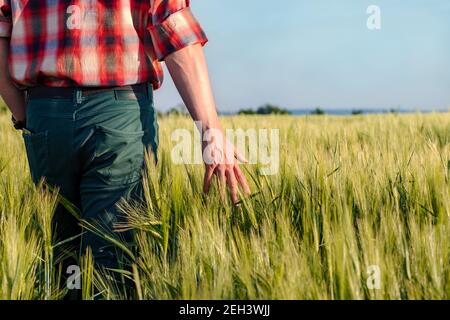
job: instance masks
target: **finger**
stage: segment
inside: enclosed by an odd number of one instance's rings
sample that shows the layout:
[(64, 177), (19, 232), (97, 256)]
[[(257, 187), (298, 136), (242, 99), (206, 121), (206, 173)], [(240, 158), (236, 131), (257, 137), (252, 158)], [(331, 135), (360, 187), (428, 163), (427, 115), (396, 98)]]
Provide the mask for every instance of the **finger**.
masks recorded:
[(219, 190), (221, 194), (221, 195), (223, 199), (225, 195), (226, 177), (225, 170), (224, 166), (218, 166), (215, 170), (216, 175), (218, 179)]
[(231, 193), (231, 197), (232, 201), (234, 204), (238, 203), (239, 200), (238, 195), (238, 183), (235, 176), (233, 168), (228, 170), (226, 170), (226, 173), (227, 183)]
[(247, 181), (246, 176), (243, 174), (238, 165), (235, 165), (234, 168), (234, 173), (237, 180), (246, 194), (250, 194), (251, 192), (250, 188)]
[(214, 172), (214, 167), (210, 166), (206, 166), (204, 178), (204, 193), (208, 193), (210, 188), (212, 179)]

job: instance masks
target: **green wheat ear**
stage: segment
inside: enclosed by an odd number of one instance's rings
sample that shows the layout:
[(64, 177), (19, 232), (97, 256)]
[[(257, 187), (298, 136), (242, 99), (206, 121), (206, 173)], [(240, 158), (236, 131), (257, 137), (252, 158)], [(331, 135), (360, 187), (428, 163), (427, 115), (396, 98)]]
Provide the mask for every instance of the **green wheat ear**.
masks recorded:
[(92, 300), (95, 298), (94, 293), (94, 263), (91, 249), (87, 248), (84, 254), (81, 259), (81, 270), (82, 292), (82, 300)]

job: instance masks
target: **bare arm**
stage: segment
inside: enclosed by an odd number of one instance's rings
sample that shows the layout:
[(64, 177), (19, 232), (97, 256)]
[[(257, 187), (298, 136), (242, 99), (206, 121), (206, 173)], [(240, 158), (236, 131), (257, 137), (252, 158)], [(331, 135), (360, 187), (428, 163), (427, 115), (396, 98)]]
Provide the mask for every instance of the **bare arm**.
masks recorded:
[(202, 122), (204, 131), (210, 128), (220, 128), (220, 125), (216, 110), (215, 104), (203, 50), (200, 44), (194, 44), (186, 47), (166, 57), (165, 61), (170, 73), (181, 96), (193, 119)]
[(9, 46), (9, 38), (0, 38), (0, 95), (3, 99), (11, 111), (15, 119), (21, 121), (25, 119), (25, 104), (24, 93), (15, 86), (13, 81), (10, 76), (8, 64)]
[[(201, 121), (203, 132), (212, 129), (222, 133), (221, 126), (218, 117), (203, 50), (201, 44), (195, 44), (186, 47), (169, 55), (165, 59), (166, 64), (177, 88), (194, 121)], [(245, 176), (241, 171), (235, 156), (236, 151), (232, 145), (233, 150), (232, 159), (225, 159), (218, 163), (209, 163), (205, 161), (206, 168), (204, 182), (204, 191), (207, 193), (210, 187), (211, 181), (214, 174), (218, 176), (221, 187), (227, 182), (230, 189), (232, 199), (234, 203), (238, 202), (238, 186), (240, 185), (246, 193), (250, 192)], [(204, 145), (204, 149), (214, 144), (213, 149), (222, 149), (220, 152), (226, 157), (227, 151), (223, 149), (230, 145), (226, 140), (222, 134), (220, 134), (222, 141), (216, 141), (212, 140)]]

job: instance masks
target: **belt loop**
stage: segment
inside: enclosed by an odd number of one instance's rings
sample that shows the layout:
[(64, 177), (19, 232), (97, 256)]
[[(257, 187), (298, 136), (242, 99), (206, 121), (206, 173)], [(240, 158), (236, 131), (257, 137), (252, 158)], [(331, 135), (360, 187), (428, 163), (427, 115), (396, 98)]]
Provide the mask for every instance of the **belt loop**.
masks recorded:
[(76, 89), (75, 92), (76, 99), (76, 103), (78, 104), (82, 103), (82, 90), (80, 89)]

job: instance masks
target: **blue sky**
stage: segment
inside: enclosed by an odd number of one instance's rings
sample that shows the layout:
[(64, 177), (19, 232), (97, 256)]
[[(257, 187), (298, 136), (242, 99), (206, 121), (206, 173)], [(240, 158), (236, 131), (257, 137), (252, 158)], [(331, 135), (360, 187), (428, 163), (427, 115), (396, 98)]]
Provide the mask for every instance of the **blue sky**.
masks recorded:
[[(222, 111), (234, 111), (241, 108), (256, 107), (268, 102), (292, 109), (321, 107), (333, 109), (346, 108), (375, 108), (436, 109), (450, 108), (450, 0), (326, 0), (287, 0), (283, 1), (263, 0), (190, 0), (193, 12), (201, 23), (210, 41), (205, 47), (218, 108)], [(181, 100), (167, 72), (164, 87), (155, 94), (158, 109), (164, 110), (179, 104)], [(373, 31), (368, 30), (366, 23), (369, 16), (366, 12), (368, 5), (378, 5), (381, 10), (381, 30)]]

